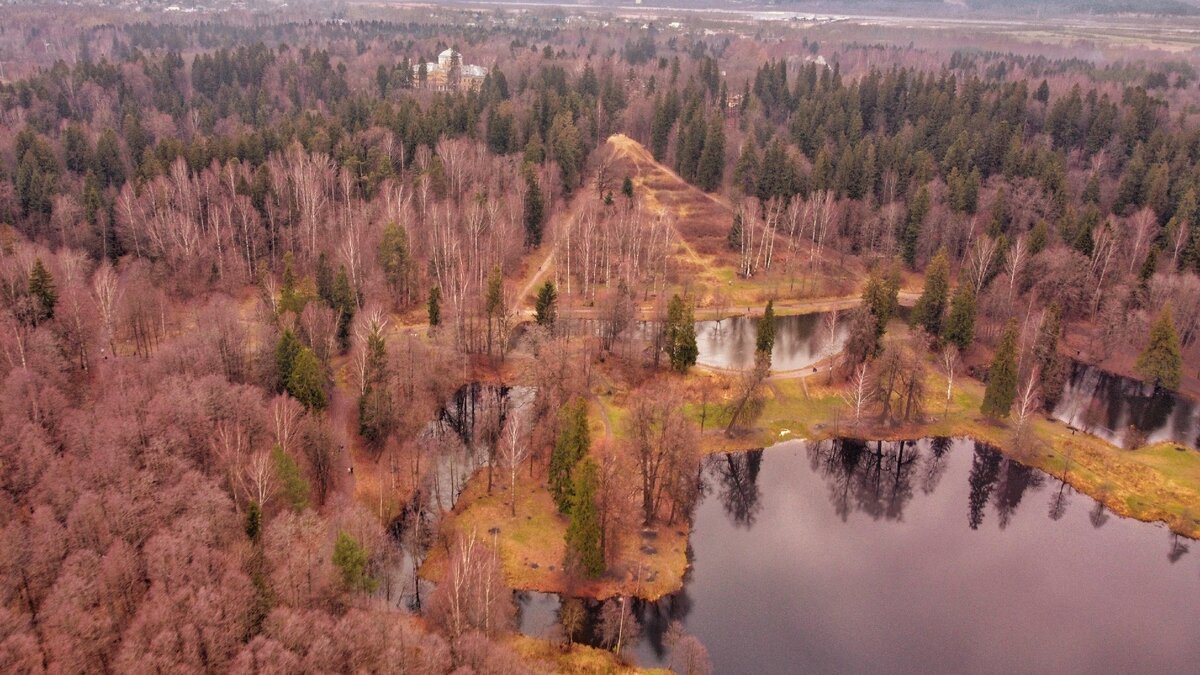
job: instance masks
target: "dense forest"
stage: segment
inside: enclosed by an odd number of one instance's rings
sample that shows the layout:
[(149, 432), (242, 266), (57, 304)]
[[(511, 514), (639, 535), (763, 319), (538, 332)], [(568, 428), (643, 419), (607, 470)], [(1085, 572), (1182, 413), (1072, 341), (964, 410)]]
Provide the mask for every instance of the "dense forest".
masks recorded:
[[(721, 428), (731, 437), (761, 412), (772, 347), (774, 302), (859, 294), (845, 352), (827, 375), (845, 386), (849, 417), (905, 424), (925, 415), (926, 375), (964, 363), (988, 385), (982, 414), (999, 420), (1054, 408), (1070, 353), (1138, 376), (1155, 388), (1194, 391), (1200, 327), (1200, 86), (1192, 56), (1096, 61), (1057, 47), (1003, 52), (928, 44), (889, 45), (862, 34), (739, 27), (703, 30), (613, 19), (572, 25), (554, 14), (443, 11), (425, 20), (169, 20), (131, 15), (68, 30), (35, 12), (15, 14), (0, 43), (43, 45), (52, 31), (61, 53), (0, 81), (0, 665), (6, 671), (285, 671), (526, 672), (554, 665), (508, 640), (514, 609), (493, 538), (439, 529), (441, 478), (428, 468), (457, 441), (428, 427), (470, 382), (523, 382), (535, 392), (522, 415), (484, 404), (461, 442), (485, 449), (486, 489), (512, 493), (525, 472), (546, 486), (566, 530), (567, 566), (579, 580), (600, 578), (638, 527), (684, 520), (702, 488), (695, 480), (709, 392), (696, 430), (690, 390), (667, 379), (695, 365), (695, 311), (725, 312), (734, 292), (706, 282), (680, 250), (729, 264), (727, 289), (749, 284), (765, 306), (754, 368), (731, 378)], [(634, 177), (652, 162), (621, 153), (617, 133), (703, 193), (717, 216), (658, 211), (665, 198)], [(604, 439), (588, 420), (595, 368), (628, 378), (628, 440)], [(433, 86), (427, 66), (448, 50), (488, 70), (477, 86)], [(628, 608), (611, 600), (601, 607), (602, 645), (621, 652)], [(909, 321), (915, 338), (900, 345), (884, 338), (904, 288), (917, 296)], [(431, 551), (441, 551), (442, 581), (423, 599), (413, 572)], [(681, 672), (705, 672), (703, 645), (676, 633)]]

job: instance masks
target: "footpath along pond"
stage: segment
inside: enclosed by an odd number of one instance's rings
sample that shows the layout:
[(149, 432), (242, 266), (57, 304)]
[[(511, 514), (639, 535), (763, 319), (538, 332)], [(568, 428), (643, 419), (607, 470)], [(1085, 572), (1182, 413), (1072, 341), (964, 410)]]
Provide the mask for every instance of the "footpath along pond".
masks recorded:
[[(765, 450), (711, 456), (704, 470), (705, 493), (696, 509), (691, 540), (692, 568), (683, 590), (656, 603), (635, 602), (644, 637), (632, 652), (640, 666), (670, 664), (664, 633), (674, 619), (706, 645), (718, 673), (869, 672), (1193, 672), (1200, 659), (1200, 557), (1192, 540), (1178, 538), (1161, 526), (1120, 518), (1055, 478), (1008, 459), (988, 446), (954, 438), (901, 442), (842, 440), (815, 443), (792, 441)], [(522, 633), (552, 636), (560, 598), (547, 594), (519, 593)]]

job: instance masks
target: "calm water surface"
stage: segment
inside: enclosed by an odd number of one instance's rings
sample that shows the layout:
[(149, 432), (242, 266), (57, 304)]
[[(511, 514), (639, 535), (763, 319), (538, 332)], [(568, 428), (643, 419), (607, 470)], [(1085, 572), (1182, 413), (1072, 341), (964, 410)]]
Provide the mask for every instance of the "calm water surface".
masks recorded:
[(1200, 405), (1189, 398), (1166, 390), (1156, 390), (1140, 381), (1114, 374), (1086, 364), (1074, 362), (1060, 401), (1053, 414), (1059, 420), (1121, 446), (1135, 447), (1144, 442), (1170, 441), (1200, 449)]
[[(1200, 558), (1186, 549), (1196, 543), (1171, 536), (1165, 528), (1117, 517), (1057, 480), (967, 440), (932, 439), (904, 444), (847, 441), (816, 444), (789, 442), (764, 451), (714, 456), (705, 470), (706, 495), (697, 508), (692, 538), (693, 568), (682, 592), (658, 602), (636, 605), (647, 635), (633, 652), (642, 666), (670, 663), (661, 635), (674, 618), (707, 646), (717, 673), (1129, 672), (1194, 674), (1200, 666)], [(523, 632), (546, 636), (556, 618), (557, 596), (521, 593)]]
[[(848, 334), (848, 312), (841, 312), (832, 340), (823, 327), (825, 313), (781, 316), (776, 318), (776, 338), (772, 355), (772, 370), (779, 371), (806, 368), (826, 357), (841, 352)], [(702, 365), (730, 369), (744, 369), (752, 366), (757, 334), (757, 317), (738, 316), (719, 320), (700, 321), (696, 323), (698, 355), (697, 362)]]

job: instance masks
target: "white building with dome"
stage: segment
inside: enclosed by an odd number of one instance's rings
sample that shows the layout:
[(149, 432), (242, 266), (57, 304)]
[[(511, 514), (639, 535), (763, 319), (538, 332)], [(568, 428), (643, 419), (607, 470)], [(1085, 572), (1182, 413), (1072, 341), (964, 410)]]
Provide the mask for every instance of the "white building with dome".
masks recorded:
[[(462, 63), (462, 54), (452, 48), (448, 48), (439, 54), (437, 62), (430, 62), (413, 65), (414, 80), (418, 85), (438, 91), (465, 90), (477, 89), (488, 74), (488, 69), (482, 66)], [(425, 71), (423, 77), (421, 71), (422, 67)]]

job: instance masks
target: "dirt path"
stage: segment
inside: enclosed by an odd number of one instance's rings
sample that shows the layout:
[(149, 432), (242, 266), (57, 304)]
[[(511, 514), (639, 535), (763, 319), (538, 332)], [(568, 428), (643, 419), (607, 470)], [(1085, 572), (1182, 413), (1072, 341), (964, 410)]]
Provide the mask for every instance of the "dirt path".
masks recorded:
[(335, 452), (334, 465), (334, 484), (333, 493), (344, 497), (348, 500), (356, 499), (358, 491), (358, 476), (370, 473), (369, 465), (361, 450), (355, 446), (355, 435), (352, 430), (356, 420), (354, 397), (347, 380), (348, 359), (340, 358), (334, 361), (334, 380), (329, 407), (330, 427)]

